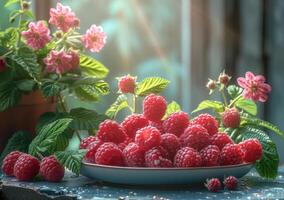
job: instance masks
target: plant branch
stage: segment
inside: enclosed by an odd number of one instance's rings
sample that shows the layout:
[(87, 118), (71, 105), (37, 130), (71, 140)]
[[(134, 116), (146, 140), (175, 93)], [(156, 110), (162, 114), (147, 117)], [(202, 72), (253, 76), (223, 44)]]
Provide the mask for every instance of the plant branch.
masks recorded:
[(225, 107), (226, 105), (227, 107), (228, 103), (227, 98), (225, 94), (224, 90), (222, 90), (221, 93), (224, 100)]
[(136, 105), (137, 101), (136, 103), (137, 99), (137, 98), (135, 94), (133, 94), (133, 108), (132, 112), (135, 113), (136, 111)]
[(228, 107), (232, 107), (242, 96), (242, 94), (241, 94), (235, 98), (229, 105)]

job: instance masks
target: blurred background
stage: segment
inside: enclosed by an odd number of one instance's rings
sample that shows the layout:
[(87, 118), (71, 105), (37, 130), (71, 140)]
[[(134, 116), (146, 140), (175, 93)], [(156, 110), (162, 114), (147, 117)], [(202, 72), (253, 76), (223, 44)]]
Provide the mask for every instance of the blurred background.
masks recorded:
[[(112, 93), (105, 98), (98, 104), (88, 104), (69, 99), (69, 107), (81, 105), (104, 112), (109, 104), (115, 100), (117, 88), (117, 81), (113, 78), (127, 74), (138, 75), (138, 80), (150, 76), (163, 76), (171, 81), (170, 87), (166, 90), (165, 95), (168, 101), (175, 100), (182, 105), (183, 110), (190, 112), (195, 108), (200, 101), (208, 97), (208, 91), (205, 87), (208, 78), (217, 79), (220, 72), (224, 69), (235, 78), (242, 75), (249, 70), (257, 74), (264, 74), (273, 88), (272, 92), (268, 101), (265, 105), (261, 105), (260, 115), (266, 120), (276, 124), (284, 131), (284, 94), (283, 90), (284, 82), (284, 0), (278, 0), (79, 0), (61, 0), (63, 4), (69, 5), (81, 20), (81, 33), (93, 24), (101, 25), (108, 34), (107, 44), (100, 54), (90, 54), (104, 63), (110, 70), (108, 81), (112, 87)], [(38, 19), (49, 19), (49, 8), (55, 6), (56, 0), (34, 0), (33, 8)], [(0, 1), (0, 30), (12, 25), (8, 23), (9, 10), (3, 6), (4, 1)], [(273, 136), (279, 148), (282, 162), (284, 162), (284, 143), (277, 136)], [(221, 98), (215, 95), (211, 98)]]

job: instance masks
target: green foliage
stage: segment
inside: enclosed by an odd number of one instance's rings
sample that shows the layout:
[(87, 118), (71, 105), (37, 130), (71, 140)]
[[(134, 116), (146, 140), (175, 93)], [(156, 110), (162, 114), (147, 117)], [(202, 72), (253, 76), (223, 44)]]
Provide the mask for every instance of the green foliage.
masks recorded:
[(110, 92), (110, 88), (108, 83), (102, 80), (100, 80), (94, 83), (94, 88), (98, 94), (102, 95), (106, 95)]
[(15, 4), (19, 4), (20, 2), (20, 0), (7, 0), (4, 6), (7, 7), (8, 7)]
[(11, 28), (7, 28), (5, 31), (1, 32), (0, 33), (0, 46), (11, 48), (16, 42), (18, 38), (18, 35), (17, 28), (13, 27), (9, 27)]
[(7, 155), (11, 152), (17, 150), (23, 152), (28, 152), (28, 147), (32, 139), (31, 135), (32, 134), (24, 131), (19, 131), (15, 133), (14, 133), (12, 137), (9, 140), (5, 148), (1, 154), (0, 159), (0, 165), (1, 165), (3, 160), (6, 156)]
[(257, 161), (255, 167), (257, 171), (262, 177), (269, 178), (273, 179), (276, 178), (278, 172), (279, 158), (279, 157), (275, 143), (273, 142), (265, 132), (259, 129), (252, 126), (247, 126), (242, 129), (242, 131), (240, 135), (239, 134), (238, 140), (241, 141), (251, 138), (256, 138), (261, 142), (263, 150), (263, 154), (261, 160)]
[(153, 93), (157, 94), (162, 92), (167, 86), (169, 83), (169, 81), (160, 77), (149, 77), (147, 78), (146, 78), (140, 82), (138, 84), (136, 88), (136, 89), (135, 93), (139, 96), (146, 96), (152, 93)]
[[(59, 142), (63, 138), (65, 138), (65, 141), (66, 141), (69, 137), (66, 132), (67, 129), (72, 121), (72, 119), (64, 118), (66, 119), (59, 119), (42, 127), (39, 131), (36, 137), (34, 138), (29, 147), (29, 153), (36, 156), (39, 153), (43, 155), (48, 155), (52, 154), (56, 151), (58, 150), (58, 146)], [(64, 146), (60, 146), (60, 150), (64, 149), (67, 147), (66, 142), (65, 142), (61, 144), (66, 145)]]
[(194, 113), (207, 109), (212, 109), (216, 112), (223, 112), (224, 110), (224, 106), (221, 102), (209, 100), (206, 100), (202, 101), (194, 111), (191, 112)]
[(76, 87), (75, 90), (74, 89), (76, 95), (80, 100), (85, 101), (97, 101), (99, 100), (99, 96), (96, 92), (95, 88), (93, 86), (87, 85), (83, 85)]
[(70, 129), (71, 128), (75, 130), (90, 130), (95, 129), (97, 130), (100, 123), (106, 119), (107, 119), (107, 116), (98, 114), (94, 111), (83, 108), (75, 108), (70, 111), (69, 117), (73, 119), (73, 120), (70, 125)]
[(106, 112), (105, 114), (109, 117), (109, 118), (114, 119), (118, 113), (120, 111), (126, 108), (129, 108), (129, 105), (127, 101), (127, 97), (126, 96), (122, 94), (123, 95), (119, 95), (117, 99), (110, 107)]
[(104, 78), (108, 75), (109, 71), (104, 65), (95, 59), (82, 54), (80, 56), (80, 67), (84, 75), (85, 74), (87, 76), (92, 76), (98, 78)]
[(249, 113), (250, 114), (255, 116), (257, 113), (257, 107), (256, 103), (251, 100), (245, 99), (242, 97), (240, 99), (235, 102), (235, 106)]
[(164, 117), (162, 118), (165, 119), (170, 115), (175, 112), (177, 112), (181, 111), (181, 107), (180, 106), (177, 102), (173, 101), (171, 103), (167, 105), (167, 109)]
[(45, 97), (59, 96), (57, 95), (59, 95), (61, 91), (63, 91), (66, 87), (65, 85), (56, 81), (50, 80), (46, 80), (42, 83), (41, 88), (42, 92)]
[(25, 79), (17, 81), (17, 86), (21, 91), (28, 92), (33, 91), (34, 87), (35, 89), (36, 82), (34, 80)]
[(235, 85), (230, 85), (229, 87), (228, 85), (227, 91), (231, 98), (231, 99), (235, 99), (237, 97), (242, 93), (243, 89)]
[(20, 99), (22, 94), (19, 89), (20, 88), (16, 87), (15, 88), (16, 84), (14, 81), (10, 81), (2, 84), (0, 84), (0, 111), (3, 111), (11, 107), (12, 107), (18, 103)]
[(55, 153), (55, 155), (58, 161), (64, 166), (68, 169), (70, 170), (77, 175), (79, 175), (80, 174), (81, 164), (84, 157), (87, 151), (88, 150), (81, 150), (73, 151), (75, 150), (71, 150), (67, 151), (60, 151)]
[(59, 119), (62, 119), (67, 118), (67, 113), (51, 112), (47, 112), (43, 114), (42, 114), (39, 119), (36, 126), (36, 132), (38, 132), (45, 126)]

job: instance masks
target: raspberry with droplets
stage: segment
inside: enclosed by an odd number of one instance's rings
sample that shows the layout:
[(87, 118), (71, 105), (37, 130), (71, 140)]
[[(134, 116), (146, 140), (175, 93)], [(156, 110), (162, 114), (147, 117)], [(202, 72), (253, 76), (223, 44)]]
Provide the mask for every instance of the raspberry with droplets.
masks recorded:
[(224, 132), (220, 132), (216, 134), (212, 136), (211, 136), (210, 140), (212, 145), (214, 145), (218, 146), (221, 151), (225, 145), (228, 144), (232, 144), (234, 143), (232, 139), (227, 135), (228, 134)]
[(145, 153), (145, 163), (147, 167), (172, 167), (172, 163), (168, 158), (168, 154), (166, 150), (163, 147), (159, 146), (157, 147), (155, 147), (149, 150)]
[(175, 112), (171, 114), (168, 118), (164, 120), (163, 124), (163, 128), (166, 133), (170, 133), (174, 134), (178, 136), (180, 136), (188, 126), (189, 124), (189, 117), (187, 113), (181, 111), (179, 112)]
[(188, 147), (184, 147), (177, 151), (177, 152), (174, 159), (174, 166), (177, 167), (198, 167), (202, 166), (202, 159), (200, 155), (195, 149)]
[(97, 151), (97, 150), (103, 143), (104, 142), (99, 139), (97, 139), (97, 140), (93, 142), (90, 144), (89, 144), (87, 153), (86, 154), (84, 158), (84, 160), (91, 163), (95, 163), (95, 155)]
[(138, 114), (134, 114), (130, 115), (126, 118), (124, 120), (121, 124), (125, 132), (130, 138), (134, 138), (137, 131), (138, 130), (149, 125), (149, 121), (142, 115)]
[(126, 166), (133, 167), (144, 167), (145, 165), (145, 157), (144, 159), (145, 152), (135, 143), (130, 143), (124, 148), (123, 153), (124, 161), (126, 165)]
[(159, 95), (151, 94), (146, 97), (145, 98), (143, 102), (143, 113), (146, 118), (151, 121), (160, 121), (165, 114), (167, 107), (167, 103), (164, 97), (163, 97)]
[(151, 126), (147, 126), (137, 131), (135, 139), (135, 143), (137, 143), (142, 150), (146, 151), (156, 146), (159, 146), (161, 142), (161, 134), (157, 128)]
[(87, 149), (87, 148), (89, 145), (90, 144), (98, 139), (97, 137), (93, 136), (89, 136), (81, 140), (80, 145), (80, 147), (78, 148), (83, 149)]
[(122, 127), (115, 121), (107, 119), (99, 125), (99, 128), (96, 136), (104, 142), (114, 142), (112, 143), (118, 144), (122, 142), (126, 139), (126, 135)]
[(103, 144), (97, 149), (97, 151), (95, 155), (95, 161), (97, 164), (115, 166), (123, 166), (123, 157), (122, 152), (115, 143), (107, 142)]
[(206, 114), (201, 114), (193, 119), (190, 123), (196, 125), (197, 124), (202, 126), (207, 129), (208, 133), (208, 134), (212, 136), (212, 135), (217, 134), (219, 125), (218, 126), (218, 122), (212, 115), (205, 113)]
[(216, 178), (211, 178), (213, 179), (207, 179), (206, 183), (205, 185), (208, 190), (208, 191), (213, 192), (218, 192), (221, 188), (222, 185), (221, 184), (220, 180)]
[(229, 190), (236, 190), (238, 186), (238, 180), (237, 178), (233, 176), (228, 176), (230, 177), (225, 178), (224, 182), (222, 183), (224, 183), (224, 187), (228, 189)]
[(200, 153), (203, 162), (203, 166), (216, 166), (220, 165), (220, 152), (219, 148), (215, 145), (209, 145), (201, 150)]
[(235, 144), (228, 144), (223, 147), (223, 148), (220, 155), (220, 164), (223, 165), (234, 165), (243, 163), (243, 160), (244, 154), (239, 145)]
[(161, 146), (168, 152), (171, 159), (173, 159), (177, 151), (180, 149), (181, 145), (179, 138), (175, 135), (170, 133), (166, 133), (161, 136)]

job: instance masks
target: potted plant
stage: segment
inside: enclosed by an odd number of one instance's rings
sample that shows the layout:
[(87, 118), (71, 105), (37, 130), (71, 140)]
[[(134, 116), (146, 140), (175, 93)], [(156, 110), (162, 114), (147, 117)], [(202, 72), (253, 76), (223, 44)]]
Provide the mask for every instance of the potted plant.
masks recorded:
[[(34, 16), (31, 10), (29, 10), (30, 2), (20, 0), (18, 1), (8, 0), (5, 6), (18, 6), (19, 9), (12, 11), (10, 15), (10, 22), (19, 24), (0, 31), (0, 106), (1, 134), (0, 153), (7, 140), (15, 130), (25, 130), (33, 133), (38, 119), (44, 112), (53, 112), (57, 108), (68, 112), (64, 104), (64, 93), (86, 101), (97, 101), (100, 95), (106, 95), (109, 91), (109, 86), (103, 79), (107, 76), (108, 70), (104, 65), (95, 59), (84, 54), (86, 49), (97, 53), (104, 47), (106, 40), (106, 35), (100, 26), (92, 25), (83, 36), (78, 31), (80, 24), (79, 20), (69, 7), (63, 5), (58, 3), (56, 8), (50, 9), (50, 18), (48, 22), (42, 20), (38, 21), (34, 21)], [(50, 28), (55, 31), (53, 33)]]

